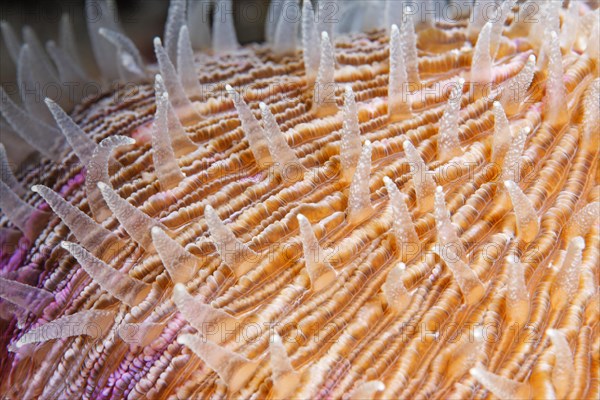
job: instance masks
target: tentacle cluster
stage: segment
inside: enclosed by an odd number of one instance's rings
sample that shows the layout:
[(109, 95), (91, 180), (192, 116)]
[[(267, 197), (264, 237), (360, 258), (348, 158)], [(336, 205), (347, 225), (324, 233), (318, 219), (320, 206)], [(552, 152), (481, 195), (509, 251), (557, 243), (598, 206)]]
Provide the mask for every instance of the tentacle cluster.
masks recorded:
[[(506, 14), (492, 23), (480, 18), (488, 2), (477, 2), (472, 19), (462, 14), (452, 24), (429, 12), (423, 20), (396, 12), (390, 0), (361, 13), (355, 2), (271, 2), (265, 45), (238, 46), (231, 12), (234, 1), (216, 1), (210, 25), (203, 8), (190, 1), (171, 0), (164, 37), (153, 40), (158, 65), (148, 63), (121, 29), (111, 1), (87, 0), (88, 11), (97, 6), (102, 18), (88, 18), (91, 42), (103, 90), (113, 81), (135, 79), (136, 92), (77, 101), (81, 108), (52, 97), (43, 103), (15, 102), (2, 90), (0, 112), (12, 128), (44, 156), (40, 165), (13, 173), (4, 148), (0, 146), (0, 240), (1, 394), (9, 398), (486, 398), (490, 393), (501, 398), (597, 398), (600, 355), (598, 289), (599, 264), (598, 114), (598, 11), (573, 1), (564, 9), (559, 2), (538, 3), (545, 26), (523, 23), (527, 3), (506, 0), (500, 8)], [(60, 42), (43, 48), (32, 29), (24, 29), (22, 41), (7, 23), (0, 24), (10, 57), (17, 63), (21, 86), (91, 79), (78, 54), (67, 16), (61, 22)], [(328, 3), (343, 8), (345, 19), (335, 26), (319, 18)], [(294, 5), (305, 14), (295, 20), (278, 15)], [(423, 1), (418, 4), (435, 9), (443, 2)]]

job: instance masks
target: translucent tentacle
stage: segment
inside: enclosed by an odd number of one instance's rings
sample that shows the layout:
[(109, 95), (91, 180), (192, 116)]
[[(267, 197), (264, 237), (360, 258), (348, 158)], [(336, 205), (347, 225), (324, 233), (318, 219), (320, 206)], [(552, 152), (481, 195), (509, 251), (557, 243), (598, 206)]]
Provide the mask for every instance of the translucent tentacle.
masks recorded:
[(164, 82), (164, 86), (169, 94), (169, 96), (171, 103), (175, 109), (181, 109), (194, 114), (199, 118), (199, 117), (190, 101), (187, 97), (175, 68), (165, 50), (162, 46), (161, 42), (159, 38), (154, 38), (154, 48), (158, 63), (161, 76)]
[[(184, 155), (197, 150), (198, 146), (189, 138), (174, 109), (170, 96), (168, 96), (168, 129), (171, 140), (171, 145), (177, 157)], [(157, 74), (155, 77), (155, 97), (159, 98), (164, 94), (168, 92), (163, 79), (161, 75)]]
[(480, 34), (485, 25), (488, 21), (488, 16), (487, 7), (495, 0), (484, 0), (473, 3), (473, 10), (469, 20), (468, 30), (467, 31), (469, 38), (472, 38)]
[[(90, 81), (85, 72), (69, 54), (61, 48), (56, 45), (53, 41), (49, 41), (46, 45), (47, 51), (55, 65), (57, 66), (59, 79), (63, 85), (67, 84), (72, 85), (76, 83), (84, 84)], [(78, 88), (74, 88), (75, 97), (73, 101), (78, 100), (81, 94), (81, 90), (77, 90)]]
[(409, 84), (406, 65), (406, 59), (403, 47), (404, 43), (401, 42), (399, 29), (396, 25), (392, 25), (390, 37), (390, 65), (388, 95), (388, 114), (391, 121), (403, 120), (409, 117), (412, 113), (410, 102), (408, 99), (408, 84)]
[(360, 130), (359, 126), (358, 113), (353, 90), (350, 86), (346, 86), (344, 98), (343, 115), (343, 128), (341, 134), (341, 141), (340, 152), (342, 169), (341, 173), (343, 182), (350, 182), (354, 173), (360, 157), (361, 149)]
[(499, 375), (489, 372), (478, 366), (474, 368), (470, 369), (470, 374), (486, 389), (490, 391), (499, 398), (508, 399), (530, 399), (530, 385), (525, 383), (517, 382)]
[(517, 229), (519, 237), (526, 242), (531, 242), (538, 234), (540, 227), (540, 222), (536, 211), (528, 197), (524, 194), (517, 184), (511, 181), (505, 181), (504, 183), (510, 197), (517, 220)]
[(387, 176), (383, 178), (389, 196), (394, 218), (393, 228), (399, 252), (402, 257), (406, 256), (412, 252), (418, 251), (419, 239), (410, 213), (406, 204), (407, 196), (400, 191), (392, 180)]
[(490, 54), (493, 59), (496, 55), (499, 48), (504, 27), (505, 23), (510, 12), (517, 0), (505, 0), (502, 4), (495, 19), (492, 20), (493, 24), (490, 39)]
[(76, 336), (86, 336), (99, 337), (104, 333), (106, 333), (114, 321), (115, 313), (110, 311), (102, 310), (85, 310), (73, 314), (60, 317), (57, 319), (32, 329), (19, 338), (16, 344), (17, 348), (27, 344), (45, 342), (49, 340), (60, 339)]
[(295, 154), (294, 150), (289, 145), (285, 137), (281, 131), (277, 122), (267, 105), (261, 102), (260, 107), (262, 115), (263, 126), (267, 139), (268, 146), (271, 157), (275, 163), (274, 167), (283, 178), (287, 180), (291, 178), (295, 180), (301, 179), (306, 169), (302, 164)]
[(405, 57), (406, 73), (407, 71), (408, 82), (416, 84), (420, 84), (420, 79), (418, 67), (417, 37), (415, 31), (414, 23), (412, 15), (408, 14), (403, 17), (402, 23), (400, 26), (400, 34), (403, 52)]
[(213, 15), (212, 42), (212, 49), (215, 54), (227, 53), (237, 50), (239, 46), (233, 19), (233, 7), (232, 0), (217, 0), (216, 3)]
[(348, 200), (348, 212), (347, 210), (348, 223), (355, 224), (363, 220), (372, 214), (374, 210), (371, 204), (370, 193), (370, 185), (369, 185), (371, 170), (371, 165), (372, 147), (371, 142), (367, 140), (363, 146), (359, 161), (350, 186)]
[(582, 123), (583, 129), (583, 136), (582, 138), (585, 143), (591, 143), (596, 146), (597, 146), (599, 140), (598, 137), (598, 128), (597, 124), (600, 119), (600, 107), (598, 107), (600, 95), (600, 78), (596, 78), (589, 86), (586, 92), (583, 103), (584, 107), (584, 114)]
[(525, 280), (524, 269), (523, 265), (519, 262), (509, 261), (507, 265), (508, 273), (506, 298), (507, 306), (506, 310), (509, 318), (513, 321), (524, 326), (528, 319), (530, 310), (530, 299)]
[(473, 270), (464, 262), (460, 258), (451, 246), (447, 246), (436, 250), (436, 252), (450, 270), (459, 287), (467, 305), (471, 306), (477, 304), (485, 294), (485, 288), (480, 280)]
[(385, 390), (385, 385), (382, 381), (374, 380), (364, 382), (354, 389), (350, 395), (350, 400), (360, 400), (371, 399), (379, 392)]
[(596, 60), (597, 64), (600, 57), (600, 21), (596, 20), (590, 33), (587, 43), (586, 52), (590, 59)]
[(17, 81), (21, 98), (24, 108), (30, 116), (49, 126), (53, 126), (54, 121), (46, 106), (39, 100), (42, 96), (42, 90), (49, 84), (58, 84), (54, 77), (50, 76), (43, 66), (41, 59), (35, 57), (28, 44), (24, 44), (21, 49), (17, 65)]
[(478, 326), (470, 333), (459, 338), (456, 345), (449, 345), (443, 352), (451, 354), (448, 364), (446, 372), (448, 379), (458, 379), (468, 372), (470, 368), (474, 367), (476, 363), (482, 354), (485, 355), (483, 349), (484, 339), (484, 327)]
[(0, 87), (0, 111), (2, 115), (19, 136), (35, 149), (47, 157), (53, 160), (60, 160), (65, 146), (66, 142), (59, 130), (44, 123), (29, 115), (15, 104), (6, 93), (2, 87)]
[(297, 218), (299, 223), (301, 237), (305, 264), (311, 281), (312, 289), (317, 292), (331, 285), (335, 280), (337, 276), (336, 272), (327, 261), (325, 253), (320, 246), (309, 222), (304, 215), (298, 214)]
[(183, 284), (177, 283), (173, 290), (173, 300), (177, 308), (191, 325), (205, 336), (217, 343), (223, 342), (227, 333), (232, 332), (240, 325), (240, 321), (224, 311), (215, 308), (198, 298), (192, 296), (188, 293)]
[(46, 97), (45, 103), (52, 114), (60, 130), (83, 165), (88, 165), (92, 157), (97, 145), (63, 110), (60, 106), (50, 99)]
[(19, 198), (17, 194), (12, 191), (9, 186), (0, 180), (0, 208), (8, 220), (15, 226), (33, 243), (39, 234), (45, 227), (50, 215), (49, 213), (39, 210)]
[(552, 31), (548, 45), (549, 58), (548, 69), (548, 76), (546, 86), (546, 96), (544, 100), (545, 105), (544, 112), (544, 118), (555, 125), (563, 125), (569, 121), (569, 108), (565, 106), (567, 99), (567, 94), (563, 79), (563, 73), (562, 56), (558, 37), (556, 33)]
[(239, 94), (230, 86), (226, 84), (226, 90), (233, 100), (236, 109), (241, 122), (242, 128), (247, 139), (251, 150), (257, 163), (259, 166), (266, 165), (272, 162), (272, 159), (270, 154), (265, 132), (260, 125), (253, 113), (240, 94)]
[(271, 44), (275, 42), (276, 38), (276, 32), (279, 21), (281, 16), (284, 2), (279, 1), (269, 2), (267, 13), (267, 17), (265, 21), (265, 38), (266, 42)]
[(174, 63), (177, 62), (177, 68), (179, 68), (177, 56), (178, 54), (178, 41), (180, 30), (186, 23), (186, 0), (170, 0), (169, 5), (167, 19), (165, 26), (164, 36), (165, 50), (169, 57)]
[(526, 96), (534, 76), (536, 61), (535, 55), (530, 55), (523, 69), (515, 76), (502, 85), (500, 94), (498, 100), (504, 108), (507, 114), (512, 115), (518, 112), (521, 105), (526, 100)]
[(171, 140), (168, 127), (168, 117), (169, 98), (167, 93), (164, 93), (156, 99), (156, 112), (152, 132), (152, 138), (153, 160), (155, 170), (162, 189), (165, 191), (178, 186), (185, 177), (180, 169), (171, 144)]
[(212, 206), (208, 205), (205, 208), (205, 217), (211, 238), (215, 244), (218, 252), (223, 260), (233, 271), (239, 277), (246, 273), (254, 264), (257, 259), (257, 254), (244, 243), (237, 239), (234, 234), (222, 221)]
[(438, 241), (442, 249), (449, 249), (459, 257), (459, 258), (464, 259), (465, 253), (462, 243), (459, 239), (456, 226), (452, 223), (450, 213), (447, 208), (442, 186), (437, 186), (435, 193), (434, 204), (434, 214)]
[(151, 285), (130, 277), (127, 273), (124, 273), (113, 268), (91, 254), (82, 247), (74, 243), (63, 241), (60, 245), (72, 254), (84, 270), (89, 274), (91, 278), (110, 294), (117, 299), (131, 307), (136, 306), (146, 298), (151, 289)]
[(77, 48), (75, 36), (72, 23), (72, 19), (68, 13), (64, 13), (61, 18), (59, 28), (59, 37), (58, 42), (59, 46), (75, 63), (77, 68), (83, 70), (81, 63), (81, 60), (79, 52)]
[(269, 344), (271, 372), (275, 394), (274, 398), (282, 399), (289, 398), (293, 390), (297, 387), (300, 382), (300, 373), (294, 370), (289, 356), (281, 338), (273, 328)]
[(436, 187), (435, 182), (432, 175), (428, 173), (427, 166), (419, 153), (411, 142), (407, 140), (403, 142), (403, 146), (406, 157), (409, 164), (416, 195), (416, 202), (420, 211), (427, 211), (432, 207), (434, 202), (434, 195)]
[(162, 229), (166, 229), (160, 223), (132, 205), (126, 200), (122, 198), (108, 185), (103, 182), (98, 182), (98, 187), (109, 208), (133, 240), (148, 251), (152, 250), (153, 246), (151, 234), (152, 227), (158, 227)]
[[(559, 11), (562, 6), (560, 2), (539, 2), (539, 9), (537, 13), (540, 17), (539, 23), (533, 24), (534, 26), (529, 35), (529, 39), (535, 47), (539, 47), (539, 56), (537, 65), (538, 69), (543, 69), (547, 66), (550, 55), (552, 51), (551, 48), (552, 44), (548, 40), (549, 37), (551, 40), (552, 33), (558, 32), (560, 28), (560, 24)], [(558, 36), (557, 38), (557, 45), (559, 45)]]
[(8, 159), (4, 145), (0, 142), (0, 180), (6, 184), (11, 190), (19, 196), (23, 196), (27, 193), (21, 184), (14, 175), (11, 169), (10, 163)]
[(108, 173), (108, 161), (111, 154), (112, 150), (118, 147), (130, 145), (135, 143), (135, 139), (117, 135), (108, 137), (102, 140), (96, 148), (89, 163), (87, 165), (87, 171), (85, 181), (86, 196), (91, 210), (94, 217), (98, 222), (102, 222), (112, 214), (107, 207), (97, 186), (99, 182), (109, 183), (110, 179)]
[(187, 26), (185, 25), (180, 28), (177, 46), (177, 71), (184, 89), (188, 97), (199, 96), (202, 94), (202, 89), (199, 82), (194, 62), (194, 56)]
[[(297, 46), (298, 29), (300, 20), (296, 18), (289, 19), (285, 14), (280, 16), (279, 20), (278, 20), (275, 34), (273, 42), (273, 50), (275, 54), (282, 55), (295, 53)], [(282, 6), (282, 11), (285, 12), (297, 4), (298, 0), (284, 0)]]
[(32, 190), (37, 193), (40, 194), (53, 210), (69, 228), (71, 232), (86, 249), (97, 254), (102, 248), (102, 244), (106, 242), (109, 238), (113, 236), (112, 232), (108, 230), (96, 222), (76, 207), (72, 205), (65, 200), (58, 194), (49, 188), (43, 185), (33, 185)]
[(125, 34), (105, 28), (100, 28), (98, 33), (116, 47), (119, 74), (121, 79), (129, 79), (131, 76), (140, 79), (145, 79), (145, 64), (138, 49), (135, 45)]
[(551, 295), (552, 305), (556, 307), (560, 307), (572, 301), (576, 293), (579, 286), (579, 278), (581, 269), (582, 257), (582, 253), (585, 246), (585, 242), (582, 237), (575, 237), (569, 242), (563, 262), (555, 278), (551, 291)]
[(457, 82), (457, 86), (453, 89), (439, 124), (438, 139), (438, 159), (443, 162), (462, 154), (458, 133), (459, 123), (459, 116), (464, 79), (460, 78)]
[(46, 53), (34, 30), (29, 26), (25, 26), (23, 29), (23, 34), (24, 42), (31, 51), (32, 59), (36, 61), (38, 64), (32, 66), (39, 72), (39, 77), (44, 77), (44, 84), (51, 82), (56, 82), (58, 77), (57, 71)]
[(413, 298), (405, 286), (403, 280), (406, 268), (404, 263), (399, 263), (398, 265), (391, 269), (387, 276), (385, 283), (382, 287), (383, 293), (386, 299), (388, 306), (398, 313), (402, 312), (410, 303)]
[(573, 354), (571, 350), (565, 334), (558, 330), (554, 329), (548, 329), (546, 332), (552, 343), (554, 355), (555, 355), (554, 366), (552, 370), (552, 383), (556, 393), (557, 399), (564, 399), (570, 392), (575, 375), (575, 368)]
[(119, 62), (117, 53), (111, 43), (105, 40), (99, 32), (100, 27), (117, 32), (121, 32), (118, 20), (116, 7), (113, 1), (97, 0), (86, 0), (85, 6), (87, 26), (90, 39), (95, 60), (100, 70), (102, 78), (109, 82), (119, 79)]
[(12, 60), (15, 65), (16, 65), (18, 59), (21, 46), (21, 43), (18, 37), (15, 33), (12, 27), (8, 22), (4, 21), (0, 21), (0, 27), (8, 53)]
[[(317, 19), (318, 29), (319, 32), (326, 32), (330, 38), (333, 38), (334, 33), (338, 20), (334, 18), (329, 18), (321, 17)], [(323, 16), (328, 15), (327, 12), (331, 13), (332, 10), (340, 10), (340, 5), (338, 0), (330, 0), (326, 1), (317, 1), (318, 12), (317, 16)]]
[(530, 131), (529, 126), (521, 129), (516, 132), (513, 132), (511, 140), (503, 161), (501, 179), (504, 180), (520, 181), (521, 166), (521, 159), (523, 152), (525, 143)]
[(27, 285), (19, 282), (0, 277), (0, 298), (4, 299), (36, 315), (40, 315), (49, 304), (55, 301), (54, 296), (46, 290)]
[(307, 82), (310, 86), (316, 79), (320, 61), (319, 46), (319, 37), (315, 19), (314, 9), (310, 0), (303, 0), (302, 17), (302, 36), (303, 58)]
[(208, 13), (209, 7), (206, 7), (207, 3), (192, 0), (188, 2), (187, 23), (189, 30), (189, 34), (193, 49), (197, 51), (200, 50), (206, 50), (210, 48), (211, 44), (210, 19)]
[(154, 246), (162, 261), (171, 279), (175, 283), (186, 283), (193, 279), (201, 265), (201, 261), (190, 253), (176, 241), (170, 237), (167, 233), (158, 227), (153, 227), (151, 231)]
[(561, 48), (565, 50), (566, 52), (570, 52), (577, 38), (577, 32), (579, 21), (579, 8), (578, 3), (574, 1), (569, 3), (568, 11), (565, 15), (560, 36), (560, 40)]
[(494, 129), (492, 151), (492, 162), (501, 163), (510, 146), (512, 137), (510, 125), (503, 108), (500, 102), (496, 101), (493, 103), (494, 123), (495, 121)]
[(593, 202), (586, 205), (573, 216), (571, 218), (566, 230), (566, 237), (585, 236), (593, 225), (599, 223), (600, 215), (600, 202)]
[(217, 373), (222, 380), (227, 386), (230, 393), (236, 393), (254, 374), (258, 367), (259, 363), (248, 359), (233, 352), (212, 342), (208, 341), (197, 335), (187, 334), (183, 334), (178, 337), (179, 343), (188, 347), (212, 369)]
[(319, 117), (335, 114), (337, 111), (337, 107), (335, 95), (335, 59), (334, 50), (327, 32), (322, 32), (321, 37), (321, 44), (320, 61), (314, 90), (313, 105), (313, 109)]

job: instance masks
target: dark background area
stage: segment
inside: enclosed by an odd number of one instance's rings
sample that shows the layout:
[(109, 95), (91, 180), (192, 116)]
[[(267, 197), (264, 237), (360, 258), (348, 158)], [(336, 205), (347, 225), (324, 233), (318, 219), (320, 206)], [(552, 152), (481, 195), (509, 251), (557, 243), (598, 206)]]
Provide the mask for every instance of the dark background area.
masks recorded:
[[(78, 49), (87, 56), (91, 56), (84, 10), (84, 0), (16, 0), (0, 0), (0, 20), (8, 21), (19, 36), (23, 26), (28, 25), (35, 30), (43, 45), (48, 40), (56, 40), (58, 36), (58, 24), (63, 13), (70, 13), (77, 38)], [(120, 23), (126, 33), (134, 42), (148, 61), (153, 59), (153, 52), (152, 39), (156, 36), (162, 37), (169, 4), (169, 0), (115, 0), (118, 10)], [(236, 30), (239, 42), (243, 44), (251, 42), (262, 41), (264, 37), (264, 26), (269, 0), (233, 0)], [(14, 82), (16, 69), (8, 55), (5, 43), (1, 39), (0, 50), (0, 82)], [(242, 9), (257, 15), (253, 18), (242, 18)]]
[[(70, 14), (77, 43), (77, 48), (85, 61), (92, 62), (93, 58), (89, 40), (84, 7), (85, 0), (0, 0), (0, 19), (9, 23), (18, 37), (22, 40), (22, 28), (27, 25), (32, 26), (43, 46), (49, 40), (57, 41), (61, 16), (65, 13)], [(147, 61), (154, 61), (153, 38), (157, 36), (162, 37), (167, 16), (169, 0), (114, 0), (118, 9), (119, 22), (125, 33), (131, 38)], [(233, 0), (233, 13), (238, 41), (242, 44), (264, 41), (264, 28), (269, 0)], [(20, 168), (26, 158), (35, 154), (32, 148), (3, 124), (0, 130), (0, 140), (5, 146), (14, 171)], [(16, 67), (9, 55), (4, 40), (0, 37), (0, 86), (13, 87), (16, 80)], [(209, 0), (196, 0), (204, 2)]]

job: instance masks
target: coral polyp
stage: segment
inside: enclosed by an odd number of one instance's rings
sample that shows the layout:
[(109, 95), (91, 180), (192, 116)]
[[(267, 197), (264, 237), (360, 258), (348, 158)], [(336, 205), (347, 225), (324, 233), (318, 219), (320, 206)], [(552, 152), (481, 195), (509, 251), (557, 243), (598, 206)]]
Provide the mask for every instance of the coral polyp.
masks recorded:
[[(202, 3), (171, 0), (164, 37), (153, 40), (157, 63), (148, 62), (121, 29), (111, 1), (89, 0), (86, 5), (102, 11), (100, 18), (89, 18), (88, 28), (99, 75), (83, 66), (67, 16), (61, 22), (61, 41), (43, 46), (30, 28), (24, 29), (23, 41), (6, 22), (1, 28), (23, 90), (37, 82), (65, 88), (72, 82), (93, 83), (104, 94), (91, 97), (80, 91), (36, 102), (26, 95), (18, 103), (3, 88), (0, 110), (9, 127), (40, 153), (40, 162), (13, 173), (4, 146), (0, 146), (0, 239), (1, 395), (7, 398), (161, 398), (344, 399), (481, 398), (566, 399), (598, 398), (600, 353), (598, 136), (600, 99), (598, 9), (580, 1), (528, 1), (482, 2), (449, 20), (422, 10), (449, 6), (445, 2), (419, 1), (405, 9), (397, 1), (349, 2), (271, 1), (264, 44), (238, 45), (228, 0), (214, 1), (210, 25)], [(331, 5), (340, 12), (337, 24), (322, 17)], [(539, 23), (526, 20), (531, 6), (537, 7)], [(500, 17), (485, 18), (485, 9), (494, 4)], [(298, 10), (299, 19), (289, 18), (285, 8)]]

